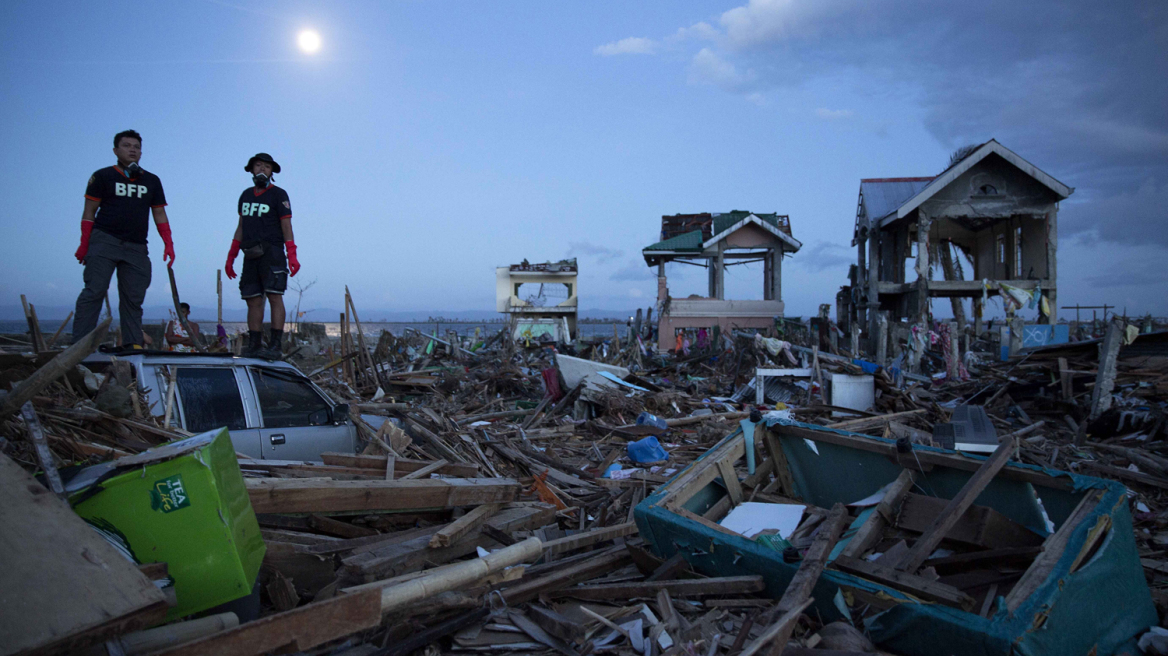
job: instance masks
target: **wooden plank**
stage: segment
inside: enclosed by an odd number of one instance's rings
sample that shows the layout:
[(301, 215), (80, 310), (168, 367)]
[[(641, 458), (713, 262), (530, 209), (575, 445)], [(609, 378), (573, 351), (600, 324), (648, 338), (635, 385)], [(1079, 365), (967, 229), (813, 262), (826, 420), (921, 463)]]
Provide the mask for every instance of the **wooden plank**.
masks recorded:
[(343, 538), (358, 538), (379, 535), (378, 531), (365, 527), (359, 526), (327, 517), (314, 514), (309, 517), (309, 525), (316, 530), (326, 534)]
[[(825, 430), (820, 430), (788, 425), (776, 425), (772, 430), (789, 437), (809, 439), (813, 441), (837, 445), (883, 455), (895, 460), (897, 456), (895, 445), (889, 442), (868, 437), (843, 434)], [(954, 454), (922, 449), (914, 449), (911, 457), (925, 467), (940, 466), (966, 471), (977, 471), (986, 459), (959, 454)], [(1007, 464), (998, 474), (1003, 479), (1026, 482), (1043, 487), (1068, 491), (1073, 491), (1073, 484), (1066, 476), (1054, 476), (1013, 464)]]
[(874, 548), (881, 538), (884, 530), (893, 520), (904, 498), (912, 488), (915, 482), (915, 474), (912, 470), (904, 469), (890, 488), (886, 492), (884, 497), (877, 505), (875, 509), (842, 551), (843, 555), (855, 558), (859, 558), (870, 549)]
[(745, 455), (744, 438), (739, 434), (712, 450), (706, 453), (700, 461), (696, 461), (680, 473), (669, 486), (667, 491), (658, 504), (671, 510), (677, 510), (696, 493), (720, 475), (715, 463), (728, 458), (730, 462), (735, 462)]
[(53, 454), (50, 449), (41, 424), (31, 401), (27, 401), (21, 408), (21, 416), (24, 421), (34, 447), (34, 452), (48, 482), (51, 490), (54, 494), (63, 499), (65, 498), (64, 487), (56, 466)]
[(448, 463), (446, 459), (441, 459), (399, 478), (399, 480), (410, 480), (428, 478), (431, 474), (436, 472)]
[[(985, 549), (1042, 545), (1044, 537), (1030, 530), (989, 507), (973, 505), (957, 520), (944, 536), (944, 541), (953, 541)], [(908, 531), (923, 532), (948, 508), (946, 500), (935, 497), (909, 493), (906, 497), (896, 518), (895, 527)]]
[(837, 502), (831, 510), (827, 518), (821, 525), (811, 545), (805, 553), (799, 567), (778, 603), (776, 613), (785, 613), (799, 606), (809, 598), (827, 562), (827, 559), (847, 524), (849, 517), (845, 506)]
[(918, 569), (972, 505), (985, 488), (1006, 463), (1014, 452), (1015, 440), (1011, 438), (1003, 441), (981, 468), (970, 477), (962, 488), (935, 520), (915, 542), (909, 551), (896, 565), (896, 569), (911, 573)]
[(0, 653), (76, 653), (91, 645), (130, 631), (137, 631), (163, 619), (167, 608), (164, 594), (143, 574), (96, 531), (6, 455), (0, 454), (0, 549), (4, 565), (0, 569), (0, 595), (5, 609), (0, 613)]
[(859, 576), (875, 583), (907, 593), (922, 600), (940, 603), (967, 611), (973, 608), (975, 600), (956, 588), (918, 576), (856, 558), (840, 555), (831, 563), (834, 568)]
[(736, 472), (732, 463), (725, 460), (721, 460), (715, 463), (726, 487), (732, 505), (736, 506), (742, 502), (743, 498), (743, 493), (741, 485)]
[(479, 506), (442, 528), (430, 538), (429, 544), (431, 548), (447, 547), (456, 542), (470, 532), (478, 528), (499, 509), (499, 504), (490, 503)]
[[(765, 649), (770, 649), (771, 645), (776, 642), (776, 638), (782, 634), (789, 636), (802, 612), (812, 603), (814, 599), (809, 599), (796, 608), (791, 610), (783, 615), (773, 624), (764, 631), (758, 638), (753, 641), (742, 651), (740, 656), (751, 656)], [(785, 641), (778, 645), (780, 651), (786, 647)]]
[(635, 522), (627, 522), (620, 524), (601, 528), (558, 539), (545, 542), (543, 546), (545, 555), (564, 553), (595, 544), (635, 534), (638, 530)]
[(381, 622), (381, 595), (379, 590), (369, 590), (361, 593), (344, 595), (273, 615), (191, 642), (158, 652), (153, 656), (201, 656), (205, 654), (220, 656), (255, 656), (275, 651), (304, 651), (345, 636), (378, 626)]
[[(387, 465), (387, 455), (361, 455), (327, 452), (321, 454), (321, 459), (325, 464), (343, 467), (350, 467), (377, 470), (371, 473), (378, 474), (385, 472)], [(469, 464), (449, 462), (436, 472), (448, 476), (473, 478), (478, 477), (481, 473), (478, 466)], [(395, 476), (407, 474), (430, 465), (431, 461), (404, 458), (398, 457), (394, 464)]]
[[(487, 547), (495, 545), (491, 539), (480, 531), (470, 531), (462, 539), (444, 548), (430, 548), (430, 539), (443, 527), (436, 526), (409, 532), (409, 539), (394, 538), (381, 543), (368, 545), (342, 560), (343, 566), (337, 573), (343, 585), (360, 584), (383, 578), (402, 575), (419, 569), (428, 564), (442, 564), (473, 553), (480, 546)], [(554, 519), (554, 508), (546, 505), (531, 507), (522, 507), (503, 510), (487, 520), (485, 526), (492, 526), (501, 531), (508, 532), (523, 529), (533, 529), (543, 525)]]
[(765, 430), (765, 445), (774, 469), (779, 492), (785, 496), (794, 496), (794, 484), (789, 465), (778, 438), (771, 430)]
[(1103, 495), (1097, 491), (1089, 491), (1083, 498), (1072, 513), (1055, 532), (1047, 538), (1043, 545), (1043, 551), (1030, 566), (1019, 581), (1011, 590), (1005, 599), (1006, 607), (1011, 614), (1039, 587), (1046, 582), (1062, 557), (1070, 541), (1072, 535), (1082, 523), (1095, 509)]
[(744, 594), (758, 592), (766, 587), (760, 575), (723, 577), (700, 579), (683, 579), (647, 582), (637, 582), (587, 585), (561, 589), (550, 593), (554, 597), (570, 596), (578, 599), (595, 600), (623, 600), (642, 597), (653, 597), (661, 590), (667, 590), (672, 596), (693, 597), (732, 594)]
[(907, 411), (843, 421), (829, 424), (828, 428), (858, 432), (875, 428), (882, 428), (891, 421), (925, 413), (925, 409), (916, 409)]
[(258, 513), (322, 513), (356, 511), (395, 511), (450, 508), (516, 500), (521, 485), (511, 479), (453, 479), (342, 481), (307, 479), (249, 479), (245, 481), (253, 509)]
[(619, 568), (630, 562), (631, 558), (623, 546), (615, 546), (609, 549), (599, 552), (593, 557), (567, 567), (560, 567), (545, 575), (524, 580), (513, 586), (504, 589), (501, 593), (508, 605), (515, 606), (535, 598), (542, 594), (582, 581), (591, 579)]

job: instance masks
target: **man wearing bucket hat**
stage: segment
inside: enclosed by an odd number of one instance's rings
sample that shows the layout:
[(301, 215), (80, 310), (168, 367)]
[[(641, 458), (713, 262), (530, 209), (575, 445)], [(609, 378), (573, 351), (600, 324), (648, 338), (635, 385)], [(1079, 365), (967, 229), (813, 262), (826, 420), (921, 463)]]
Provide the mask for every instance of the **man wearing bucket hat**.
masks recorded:
[[(282, 171), (280, 166), (268, 153), (258, 153), (248, 160), (245, 170), (251, 174), (254, 185), (244, 190), (238, 202), (239, 220), (229, 252), (225, 268), (228, 278), (235, 279), (234, 260), (241, 249), (244, 255), (243, 269), (240, 278), (240, 292), (248, 307), (248, 341), (243, 354), (274, 359), (281, 357), (285, 310), (282, 296), (286, 288), (288, 275), (294, 276), (300, 268), (291, 222), (292, 214), (288, 195), (285, 190), (273, 184), (273, 174)], [(265, 297), (271, 308), (271, 331), (267, 349), (262, 346), (262, 331)]]

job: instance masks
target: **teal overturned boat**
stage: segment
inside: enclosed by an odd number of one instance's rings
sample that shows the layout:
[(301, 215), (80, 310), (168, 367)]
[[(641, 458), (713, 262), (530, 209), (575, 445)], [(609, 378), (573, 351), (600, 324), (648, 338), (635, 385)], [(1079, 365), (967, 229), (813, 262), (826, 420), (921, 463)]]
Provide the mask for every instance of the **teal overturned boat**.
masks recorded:
[(660, 558), (682, 554), (695, 570), (714, 576), (763, 575), (768, 596), (780, 598), (799, 566), (799, 552), (835, 503), (847, 504), (849, 526), (835, 545), (812, 594), (814, 604), (806, 611), (826, 621), (845, 620), (859, 625), (879, 647), (910, 656), (1017, 656), (1138, 653), (1134, 638), (1159, 622), (1139, 560), (1125, 488), (1116, 482), (1007, 461), (1009, 447), (989, 458), (861, 435), (785, 420), (772, 420), (731, 434), (636, 507), (635, 516), (640, 533)]

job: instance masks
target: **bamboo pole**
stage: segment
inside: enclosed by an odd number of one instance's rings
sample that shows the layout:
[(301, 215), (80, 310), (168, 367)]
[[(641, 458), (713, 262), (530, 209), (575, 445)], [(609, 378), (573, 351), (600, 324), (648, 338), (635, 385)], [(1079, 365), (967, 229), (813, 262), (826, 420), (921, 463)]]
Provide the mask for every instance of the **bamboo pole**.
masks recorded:
[[(533, 537), (483, 557), (441, 568), (441, 571), (382, 589), (381, 594), (381, 611), (383, 615), (444, 592), (466, 587), (487, 576), (512, 566), (539, 558), (543, 552), (542, 541)], [(345, 590), (348, 592), (357, 592), (367, 587), (376, 587), (375, 583)]]

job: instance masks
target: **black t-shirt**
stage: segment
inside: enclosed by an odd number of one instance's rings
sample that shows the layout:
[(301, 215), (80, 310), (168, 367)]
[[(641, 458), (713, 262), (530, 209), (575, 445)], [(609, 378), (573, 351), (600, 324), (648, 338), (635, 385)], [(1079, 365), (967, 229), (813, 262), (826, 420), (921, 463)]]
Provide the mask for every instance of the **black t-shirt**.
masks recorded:
[(279, 222), (283, 219), (290, 219), (292, 215), (289, 198), (285, 190), (274, 185), (269, 185), (260, 191), (251, 186), (242, 192), (238, 205), (238, 212), (242, 220), (243, 246), (247, 248), (260, 241), (281, 246), (284, 242), (282, 228)]
[(121, 240), (143, 244), (147, 243), (150, 208), (167, 206), (160, 178), (142, 169), (136, 178), (130, 179), (118, 165), (97, 170), (89, 180), (85, 194), (86, 198), (100, 203), (95, 218), (95, 227)]

